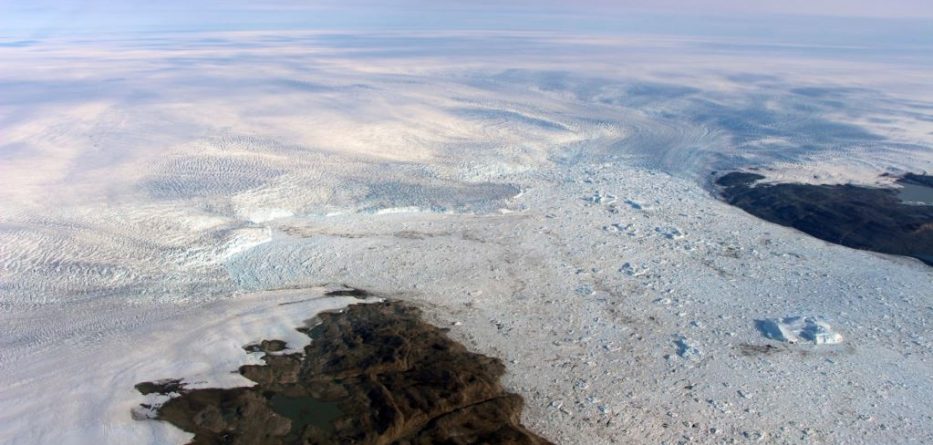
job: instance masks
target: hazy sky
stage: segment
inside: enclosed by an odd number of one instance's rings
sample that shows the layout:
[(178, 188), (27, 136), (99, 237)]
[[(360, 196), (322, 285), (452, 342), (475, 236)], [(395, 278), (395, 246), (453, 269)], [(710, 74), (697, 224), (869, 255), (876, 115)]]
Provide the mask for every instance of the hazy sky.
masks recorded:
[(753, 34), (799, 34), (816, 36), (841, 32), (846, 35), (866, 31), (870, 34), (897, 35), (898, 41), (910, 41), (913, 34), (928, 34), (933, 16), (933, 0), (709, 0), (586, 0), (568, 1), (546, 0), (475, 0), (471, 1), (437, 0), (378, 1), (374, 0), (269, 0), (265, 1), (229, 0), (0, 0), (0, 37), (19, 39), (61, 35), (163, 31), (282, 29), (327, 30), (397, 30), (412, 29), (552, 30), (579, 33), (650, 33), (742, 35)]

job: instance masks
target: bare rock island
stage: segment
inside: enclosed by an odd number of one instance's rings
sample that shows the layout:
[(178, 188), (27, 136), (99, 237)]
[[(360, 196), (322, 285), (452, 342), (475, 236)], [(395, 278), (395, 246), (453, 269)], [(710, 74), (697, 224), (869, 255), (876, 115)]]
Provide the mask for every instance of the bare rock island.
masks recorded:
[(273, 340), (244, 347), (249, 351), (265, 351), (264, 365), (247, 365), (238, 369), (242, 375), (256, 382), (256, 386), (224, 389), (185, 389), (178, 380), (139, 383), (136, 388), (142, 392), (174, 392), (180, 394), (154, 409), (157, 417), (195, 435), (192, 444), (456, 444), (550, 444), (521, 425), (522, 397), (506, 392), (499, 382), (506, 369), (500, 360), (472, 352), (448, 338), (444, 330), (422, 321), (419, 309), (404, 303), (395, 301), (354, 305), (341, 312), (319, 314), (320, 325), (302, 331), (314, 339), (301, 353), (278, 353), (285, 345)]
[[(923, 202), (905, 202), (898, 188), (880, 188), (851, 185), (819, 185), (790, 183), (768, 184), (755, 184), (766, 177), (758, 174), (745, 172), (731, 172), (718, 178), (715, 182), (726, 201), (759, 218), (778, 224), (794, 228), (820, 239), (852, 248), (874, 251), (889, 254), (911, 256), (933, 267), (933, 205)], [(933, 195), (933, 176), (907, 173), (895, 182), (911, 193), (911, 198)]]

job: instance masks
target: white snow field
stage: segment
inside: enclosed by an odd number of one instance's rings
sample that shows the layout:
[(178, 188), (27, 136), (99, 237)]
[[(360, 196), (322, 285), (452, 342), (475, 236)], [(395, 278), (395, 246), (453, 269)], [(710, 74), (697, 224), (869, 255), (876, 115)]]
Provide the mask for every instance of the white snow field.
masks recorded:
[[(849, 51), (842, 56), (815, 48), (660, 38), (566, 37), (542, 34), (375, 34), (257, 33), (154, 35), (139, 39), (45, 40), (0, 46), (0, 409), (0, 444), (181, 444), (190, 436), (162, 422), (133, 420), (132, 409), (147, 401), (132, 386), (144, 380), (179, 378), (201, 386), (249, 384), (231, 372), (250, 358), (241, 346), (263, 338), (280, 338), (299, 348), (304, 340), (294, 329), (319, 311), (342, 307), (353, 299), (321, 298), (323, 287), (343, 284), (414, 302), (457, 340), (507, 363), (506, 386), (525, 397), (524, 424), (559, 444), (662, 443), (933, 443), (933, 269), (913, 259), (851, 250), (755, 218), (716, 199), (710, 188), (710, 172), (755, 166), (774, 180), (882, 184), (881, 173), (933, 171), (933, 84), (929, 57)], [(832, 326), (822, 341), (789, 342), (770, 337), (762, 322), (797, 316)]]

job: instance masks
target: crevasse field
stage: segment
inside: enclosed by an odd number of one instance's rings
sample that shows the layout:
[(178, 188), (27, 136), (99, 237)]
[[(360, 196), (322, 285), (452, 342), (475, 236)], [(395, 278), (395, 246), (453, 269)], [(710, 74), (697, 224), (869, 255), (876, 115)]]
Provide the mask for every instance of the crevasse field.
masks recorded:
[[(921, 52), (890, 52), (683, 38), (590, 36), (525, 32), (324, 33), (323, 32), (164, 33), (88, 40), (60, 38), (0, 43), (0, 442), (7, 444), (181, 444), (189, 435), (164, 423), (134, 420), (133, 410), (150, 399), (133, 390), (137, 382), (175, 376), (200, 387), (250, 384), (232, 370), (255, 358), (240, 347), (263, 338), (285, 338), (294, 349), (309, 340), (291, 329), (318, 311), (342, 307), (352, 299), (321, 297), (323, 290), (344, 284), (419, 303), (433, 323), (450, 328), (453, 338), (507, 363), (506, 386), (526, 398), (524, 424), (557, 443), (933, 443), (933, 270), (916, 260), (848, 249), (755, 218), (716, 199), (711, 173), (758, 166), (770, 180), (886, 185), (880, 173), (933, 172), (933, 61)], [(792, 316), (824, 317), (845, 340), (835, 345), (780, 344), (763, 336), (755, 321)]]

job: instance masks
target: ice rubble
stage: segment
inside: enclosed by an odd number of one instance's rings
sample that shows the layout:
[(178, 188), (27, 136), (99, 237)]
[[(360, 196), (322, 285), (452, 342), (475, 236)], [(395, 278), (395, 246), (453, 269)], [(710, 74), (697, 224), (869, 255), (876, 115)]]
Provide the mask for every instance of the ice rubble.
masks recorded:
[(697, 359), (703, 354), (697, 345), (696, 345), (686, 337), (682, 335), (678, 335), (674, 341), (677, 355), (685, 359)]

